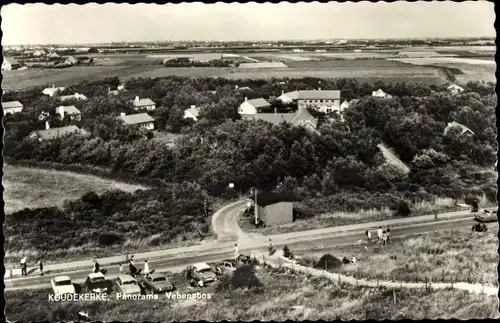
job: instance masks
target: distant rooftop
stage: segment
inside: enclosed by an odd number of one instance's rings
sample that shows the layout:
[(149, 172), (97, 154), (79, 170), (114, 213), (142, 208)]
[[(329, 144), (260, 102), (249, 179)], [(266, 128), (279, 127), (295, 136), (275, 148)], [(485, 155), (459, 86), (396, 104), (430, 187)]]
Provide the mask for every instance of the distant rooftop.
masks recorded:
[(129, 125), (140, 124), (151, 122), (153, 122), (156, 120), (150, 116), (146, 113), (138, 113), (140, 114), (136, 114), (121, 116), (120, 117), (125, 123)]
[(7, 102), (2, 102), (2, 105), (4, 109), (9, 109), (14, 108), (23, 107), (22, 103), (21, 103), (18, 101), (11, 101)]
[(134, 99), (136, 100), (131, 100), (132, 104), (136, 107), (146, 106), (155, 105), (155, 102), (148, 98), (143, 98), (145, 99), (138, 99), (140, 100)]
[(247, 102), (253, 106), (253, 107), (257, 108), (268, 107), (272, 105), (266, 100), (262, 98), (257, 98), (255, 99), (248, 100), (245, 102)]
[(63, 127), (35, 131), (43, 139), (52, 139), (70, 134), (75, 133), (85, 134), (86, 133), (84, 130), (80, 129), (76, 126), (72, 125)]
[(313, 90), (313, 91), (308, 90), (306, 91), (299, 91), (298, 95), (298, 99), (340, 99), (341, 94), (341, 90), (316, 90), (318, 91)]

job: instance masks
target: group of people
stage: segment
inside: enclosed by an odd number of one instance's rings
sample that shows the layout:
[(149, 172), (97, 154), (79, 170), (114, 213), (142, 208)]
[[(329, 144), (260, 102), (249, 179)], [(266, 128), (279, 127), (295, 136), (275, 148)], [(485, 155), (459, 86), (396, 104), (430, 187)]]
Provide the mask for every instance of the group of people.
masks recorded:
[[(390, 236), (391, 232), (389, 225), (384, 231), (382, 228), (382, 226), (380, 226), (377, 230), (377, 241), (380, 242), (384, 245), (391, 241), (392, 241), (391, 234)], [(372, 240), (371, 236), (371, 232), (367, 230), (365, 233), (366, 237), (367, 235), (368, 242), (371, 242)]]
[[(22, 276), (26, 276), (28, 275), (27, 268), (27, 258), (24, 254), (20, 261), (21, 274)], [(43, 265), (42, 260), (39, 260), (38, 264), (40, 272), (40, 275), (44, 275), (43, 269), (44, 269)]]

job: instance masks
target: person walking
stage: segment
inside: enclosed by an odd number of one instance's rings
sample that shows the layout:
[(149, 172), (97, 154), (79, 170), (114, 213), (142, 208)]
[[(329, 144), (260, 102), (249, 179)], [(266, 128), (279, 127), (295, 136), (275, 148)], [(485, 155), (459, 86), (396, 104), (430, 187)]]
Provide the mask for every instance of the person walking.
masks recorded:
[(382, 236), (382, 241), (383, 245), (386, 245), (387, 241), (387, 232), (385, 231), (383, 231)]
[(383, 237), (382, 238), (383, 232), (381, 225), (377, 230), (377, 237), (379, 242), (381, 241)]
[(119, 269), (119, 273), (122, 274), (123, 274), (123, 267), (121, 263), (120, 262)]
[(27, 258), (24, 254), (23, 257), (20, 262), (21, 271), (21, 275), (26, 276), (27, 274)]
[(271, 256), (273, 253), (273, 248), (274, 250), (273, 245), (271, 239), (269, 239), (268, 246), (269, 255)]
[(146, 278), (148, 278), (150, 272), (149, 269), (149, 265), (146, 259), (144, 262), (144, 267), (143, 271)]
[(371, 232), (367, 230), (365, 233), (367, 237), (368, 242), (370, 243), (371, 241)]
[(94, 265), (93, 266), (93, 271), (94, 273), (98, 273), (100, 271), (100, 267), (97, 261), (95, 260), (93, 260)]
[(386, 231), (387, 236), (387, 240), (388, 242), (392, 241), (391, 232), (390, 228), (391, 227), (387, 226)]
[(236, 260), (239, 256), (239, 252), (237, 244), (235, 244), (234, 249), (234, 256)]
[(137, 270), (134, 264), (132, 259), (129, 259), (129, 271), (130, 275), (135, 276), (135, 275), (137, 271)]
[(42, 276), (44, 275), (43, 270), (43, 265), (42, 260), (39, 260), (39, 265), (40, 275)]

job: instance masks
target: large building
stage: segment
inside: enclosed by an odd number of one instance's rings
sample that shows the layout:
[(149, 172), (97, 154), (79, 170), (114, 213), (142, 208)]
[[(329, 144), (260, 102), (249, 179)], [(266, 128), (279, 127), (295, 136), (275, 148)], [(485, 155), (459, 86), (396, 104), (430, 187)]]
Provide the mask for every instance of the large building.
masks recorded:
[(288, 195), (279, 193), (268, 192), (257, 193), (256, 200), (256, 216), (259, 220), (264, 222), (266, 226), (270, 226), (275, 225), (291, 223), (293, 222), (293, 204), (294, 198)]
[(122, 113), (119, 118), (127, 125), (136, 126), (140, 126), (138, 127), (150, 130), (154, 130), (154, 123), (155, 119), (150, 116), (146, 113), (142, 113), (129, 115), (124, 115), (126, 114)]
[(22, 112), (23, 108), (23, 104), (21, 102), (17, 101), (10, 101), (8, 102), (2, 102), (3, 112), (4, 110), (4, 115), (17, 113)]
[(311, 108), (321, 112), (326, 113), (336, 112), (340, 114), (342, 112), (340, 108), (341, 91), (337, 90), (324, 90), (318, 89), (316, 92), (315, 90), (309, 91), (299, 91), (297, 100), (299, 109), (302, 108)]

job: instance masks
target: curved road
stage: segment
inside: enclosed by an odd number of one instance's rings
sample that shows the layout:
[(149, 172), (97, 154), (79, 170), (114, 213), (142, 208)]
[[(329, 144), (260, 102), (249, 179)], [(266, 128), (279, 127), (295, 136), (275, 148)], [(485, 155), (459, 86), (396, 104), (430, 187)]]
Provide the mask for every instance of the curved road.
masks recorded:
[[(155, 268), (158, 271), (170, 271), (175, 272), (180, 271), (190, 264), (197, 262), (207, 262), (218, 261), (233, 257), (233, 248), (234, 242), (222, 242), (190, 247), (193, 252), (181, 254), (170, 248), (169, 256), (147, 257), (151, 269)], [(92, 267), (92, 263), (90, 259), (86, 267), (74, 269), (68, 264), (58, 264), (46, 269), (46, 275), (40, 277), (37, 272), (32, 273), (33, 276), (14, 278), (4, 280), (5, 290), (41, 288), (48, 288), (51, 278), (63, 273), (70, 276), (74, 282), (80, 282), (84, 280)], [(364, 229), (328, 235), (319, 234), (314, 236), (289, 237), (280, 235), (272, 236), (275, 247), (279, 247), (286, 244), (293, 248), (302, 248), (318, 246), (326, 244), (344, 245), (356, 243), (365, 239)], [(417, 234), (439, 230), (444, 230), (471, 226), (474, 221), (469, 218), (459, 219), (394, 227), (391, 233), (395, 239), (406, 235)], [(267, 250), (267, 236), (261, 239), (251, 238), (239, 240), (239, 248), (241, 254), (264, 254)], [(107, 269), (107, 276), (112, 279), (116, 277), (119, 268), (117, 264), (100, 262), (102, 267)], [(134, 256), (137, 265), (142, 266), (140, 259), (144, 259), (143, 254)]]

